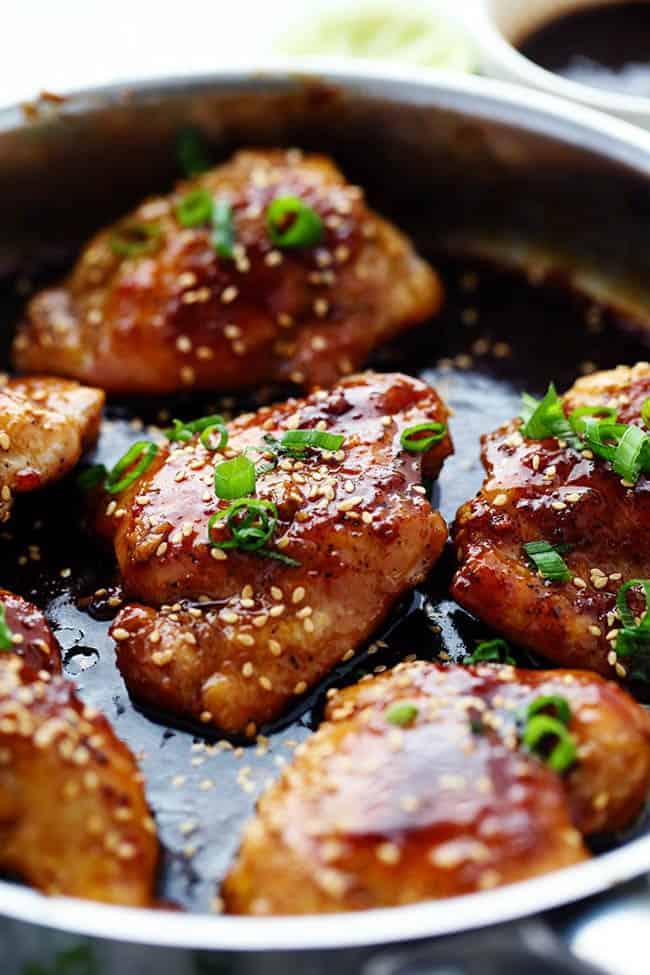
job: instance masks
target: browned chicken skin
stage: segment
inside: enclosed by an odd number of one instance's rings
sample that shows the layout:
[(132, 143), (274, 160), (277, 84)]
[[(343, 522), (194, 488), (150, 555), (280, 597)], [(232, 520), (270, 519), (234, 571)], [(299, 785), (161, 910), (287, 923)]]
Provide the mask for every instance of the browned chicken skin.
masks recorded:
[[(191, 182), (183, 182), (170, 196), (146, 200), (123, 224), (157, 225), (154, 252), (126, 258), (112, 251), (113, 227), (99, 233), (87, 246), (70, 276), (59, 286), (45, 290), (32, 299), (14, 345), (14, 362), (20, 370), (45, 370), (95, 383), (112, 393), (165, 393), (188, 387), (227, 390), (289, 380), (307, 388), (332, 385), (340, 376), (361, 366), (374, 346), (437, 311), (442, 299), (439, 277), (417, 256), (402, 234), (366, 208), (360, 188), (348, 185), (327, 157), (279, 151), (238, 152), (232, 160)], [(187, 229), (179, 223), (175, 211), (185, 193), (203, 186), (215, 199), (231, 203), (236, 244), (234, 259), (216, 256), (207, 225)], [(316, 211), (323, 221), (324, 236), (318, 244), (304, 248), (279, 248), (270, 240), (265, 215), (270, 201), (283, 196), (297, 197)]]
[[(48, 672), (59, 669), (58, 648), (41, 614), (24, 601), (2, 590), (0, 595), (6, 608), (6, 620), (13, 633), (26, 639), (16, 647), (24, 659), (12, 652), (0, 652), (0, 870), (16, 875), (46, 893), (67, 895), (132, 906), (152, 904), (158, 852), (155, 828), (146, 803), (140, 774), (128, 748), (116, 737), (106, 719), (79, 702), (70, 683)], [(37, 672), (27, 661), (41, 667)]]
[[(4, 606), (5, 622), (12, 635), (13, 648), (12, 652), (20, 656), (28, 666), (37, 671), (43, 670), (57, 675), (61, 670), (61, 663), (59, 647), (42, 612), (32, 604), (5, 589), (0, 588), (0, 606)], [(0, 660), (3, 654), (8, 651), (0, 651)]]
[(76, 465), (83, 451), (97, 436), (105, 394), (101, 390), (82, 386), (76, 382), (49, 377), (35, 376), (22, 379), (10, 379), (0, 386), (0, 522), (8, 521), (14, 494), (35, 490), (65, 475)]
[[(301, 562), (297, 567), (236, 549), (222, 551), (208, 545), (208, 518), (228, 505), (214, 496), (213, 469), (224, 457), (207, 451), (197, 440), (161, 448), (147, 472), (107, 507), (102, 530), (113, 531), (126, 597), (150, 604), (125, 606), (113, 624), (119, 666), (132, 693), (154, 705), (219, 726), (229, 732), (255, 732), (255, 727), (278, 716), (291, 700), (319, 680), (341, 659), (347, 659), (381, 622), (400, 595), (424, 578), (440, 554), (446, 539), (446, 524), (427, 499), (420, 479), (435, 476), (452, 446), (447, 435), (426, 453), (409, 453), (400, 446), (400, 434), (410, 425), (432, 420), (445, 421), (447, 413), (436, 393), (420, 381), (403, 376), (367, 373), (344, 381), (332, 390), (260, 410), (230, 424), (229, 456), (293, 428), (317, 428), (346, 437), (339, 452), (324, 454), (314, 449), (299, 459), (283, 458), (275, 470), (258, 475), (256, 494), (277, 504), (279, 521), (273, 545), (279, 553)], [(228, 538), (224, 524), (213, 537)]]
[[(509, 638), (561, 664), (592, 669), (606, 676), (626, 678), (628, 660), (618, 659), (614, 648), (619, 621), (616, 611), (616, 593), (628, 579), (650, 577), (650, 480), (642, 475), (636, 485), (626, 485), (606, 461), (558, 444), (558, 440), (523, 440), (516, 420), (483, 439), (483, 461), (488, 475), (478, 496), (460, 509), (454, 531), (460, 566), (451, 589), (456, 600)], [(584, 405), (616, 406), (620, 423), (640, 423), (641, 405), (650, 394), (650, 366), (644, 362), (632, 368), (624, 367), (580, 379), (564, 398), (565, 413)], [(572, 579), (566, 583), (544, 581), (523, 556), (522, 544), (539, 539), (564, 546), (563, 555)]]
[[(611, 830), (629, 823), (642, 808), (650, 782), (650, 718), (624, 691), (594, 675), (571, 671), (539, 672), (487, 665), (463, 668), (416, 661), (337, 693), (329, 701), (326, 723), (298, 749), (294, 760), (260, 800), (256, 817), (247, 827), (240, 852), (222, 890), (229, 913), (287, 914), (366, 909), (467, 893), (521, 880), (584, 860), (589, 855), (580, 836)], [(572, 709), (569, 729), (577, 746), (578, 761), (563, 777), (520, 748), (516, 719), (540, 695), (560, 695)], [(386, 718), (397, 702), (412, 704), (418, 711), (408, 725), (397, 727)]]

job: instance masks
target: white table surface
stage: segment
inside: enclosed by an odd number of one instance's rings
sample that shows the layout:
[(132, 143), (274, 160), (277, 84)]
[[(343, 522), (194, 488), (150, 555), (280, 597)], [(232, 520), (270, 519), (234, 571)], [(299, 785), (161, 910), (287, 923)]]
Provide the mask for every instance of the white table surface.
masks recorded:
[[(191, 0), (179, 3), (166, 0), (49, 0), (0, 0), (2, 23), (0, 31), (0, 106), (33, 98), (43, 89), (62, 93), (82, 87), (136, 78), (210, 71), (230, 62), (258, 62), (271, 52), (274, 40), (295, 18), (303, 19), (307, 13), (332, 4), (332, 0)], [(437, 6), (450, 5), (456, 17), (469, 17), (474, 0), (434, 0)]]

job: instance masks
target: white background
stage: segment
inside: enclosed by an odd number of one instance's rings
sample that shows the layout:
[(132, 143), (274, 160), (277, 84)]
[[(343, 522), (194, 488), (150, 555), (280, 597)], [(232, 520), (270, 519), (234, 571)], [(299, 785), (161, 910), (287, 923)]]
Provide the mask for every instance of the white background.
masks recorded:
[[(63, 92), (90, 85), (150, 76), (210, 71), (229, 62), (260, 61), (271, 52), (274, 40), (290, 23), (328, 5), (327, 0), (167, 0), (0, 0), (2, 23), (0, 30), (0, 105), (33, 98), (43, 89)], [(434, 0), (436, 7), (447, 3), (458, 17), (468, 17), (474, 0)]]

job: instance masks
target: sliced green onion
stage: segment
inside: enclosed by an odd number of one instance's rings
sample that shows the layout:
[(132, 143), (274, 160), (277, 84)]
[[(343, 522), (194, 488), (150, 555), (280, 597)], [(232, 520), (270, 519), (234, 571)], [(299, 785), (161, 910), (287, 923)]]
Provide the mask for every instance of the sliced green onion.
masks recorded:
[(114, 253), (123, 257), (133, 257), (154, 252), (159, 247), (161, 231), (158, 224), (131, 222), (125, 222), (116, 228), (110, 236), (110, 246)]
[(292, 196), (283, 196), (273, 200), (268, 207), (266, 213), (267, 225), (270, 238), (277, 246), (285, 248), (296, 248), (313, 246), (323, 238), (323, 225), (319, 215), (299, 198)]
[(423, 453), (427, 451), (434, 445), (442, 441), (447, 434), (447, 428), (445, 424), (437, 421), (427, 421), (409, 427), (404, 430), (400, 437), (400, 443), (403, 448), (409, 452), (414, 453)]
[[(618, 591), (616, 601), (618, 611), (623, 627), (617, 632), (615, 648), (618, 656), (632, 656), (637, 657), (641, 669), (633, 675), (642, 679), (648, 679), (648, 667), (650, 663), (650, 580), (644, 579), (632, 579), (625, 583)], [(635, 616), (628, 603), (628, 592), (632, 589), (637, 587), (642, 589), (645, 601), (645, 610), (638, 625)]]
[(417, 717), (420, 709), (414, 704), (410, 702), (397, 702), (390, 707), (385, 713), (385, 719), (390, 723), (399, 726), (405, 726), (411, 724)]
[[(240, 497), (227, 508), (212, 515), (208, 523), (208, 533), (211, 545), (216, 548), (227, 549), (237, 548), (243, 551), (254, 552), (264, 548), (275, 532), (278, 520), (278, 513), (276, 505), (266, 500)], [(231, 538), (221, 541), (215, 541), (212, 537), (213, 527), (219, 523), (224, 523), (230, 532)]]
[(105, 489), (110, 493), (117, 494), (129, 487), (148, 469), (158, 451), (158, 445), (149, 441), (138, 441), (132, 445), (107, 474), (105, 482)]
[(568, 567), (557, 550), (549, 543), (543, 540), (528, 542), (523, 545), (524, 552), (535, 566), (543, 578), (553, 581), (568, 581), (571, 575)]
[(650, 442), (650, 437), (635, 425), (630, 425), (625, 430), (616, 447), (612, 463), (613, 468), (624, 480), (633, 484), (637, 481), (642, 470), (644, 458), (644, 452)]
[(283, 451), (296, 454), (303, 453), (310, 447), (316, 448), (326, 451), (337, 451), (343, 444), (345, 439), (344, 435), (330, 433), (315, 429), (296, 429), (285, 432), (279, 442)]
[(522, 734), (522, 743), (524, 748), (542, 758), (550, 768), (559, 773), (566, 772), (577, 760), (577, 747), (574, 739), (562, 721), (545, 714), (537, 714), (528, 719)]
[(571, 716), (571, 711), (568, 701), (563, 697), (559, 695), (540, 695), (533, 700), (528, 706), (526, 710), (526, 720), (530, 720), (533, 717), (541, 713), (545, 713), (551, 710), (555, 713), (550, 715), (568, 726)]
[(189, 178), (199, 175), (209, 169), (211, 164), (203, 138), (200, 132), (194, 128), (187, 128), (180, 131), (177, 138), (176, 150), (179, 163), (184, 175)]
[(515, 665), (516, 661), (511, 655), (509, 644), (504, 640), (500, 638), (495, 638), (490, 640), (480, 642), (471, 655), (464, 658), (463, 663), (468, 664), (475, 664), (483, 662), (500, 663)]
[(214, 479), (214, 489), (217, 497), (226, 500), (241, 499), (254, 493), (256, 484), (256, 477), (255, 466), (246, 455), (242, 454), (232, 459), (225, 461), (215, 466)]
[(77, 478), (77, 486), (84, 491), (88, 491), (93, 489), (103, 483), (107, 474), (107, 468), (102, 464), (96, 464), (87, 468), (80, 473)]
[(522, 435), (529, 439), (546, 439), (551, 437), (561, 440), (574, 447), (579, 445), (579, 440), (564, 413), (562, 400), (558, 395), (554, 384), (550, 383), (547, 392), (542, 400), (538, 401), (526, 393), (522, 398), (522, 418), (524, 422), (521, 428)]
[(209, 192), (203, 188), (197, 188), (185, 194), (176, 207), (176, 215), (179, 223), (184, 227), (194, 227), (209, 223), (212, 217), (213, 209), (213, 200)]
[[(215, 422), (208, 426), (202, 431), (199, 439), (201, 444), (207, 449), (211, 451), (221, 451), (227, 446), (228, 440), (228, 432), (224, 422)], [(215, 445), (212, 438), (215, 433), (219, 433), (219, 442)]]
[[(210, 415), (186, 422), (176, 419), (172, 420), (172, 427), (164, 431), (167, 439), (173, 442), (178, 441), (188, 442), (197, 433), (201, 433), (200, 442), (210, 450), (223, 450), (228, 443), (228, 434), (224, 419), (221, 415)], [(220, 440), (217, 446), (212, 445), (210, 437), (216, 431), (220, 432)]]
[(4, 602), (0, 602), (0, 651), (6, 651), (14, 648), (13, 638), (13, 634), (6, 621), (6, 608)]
[(233, 258), (235, 240), (232, 207), (229, 202), (222, 200), (216, 200), (213, 205), (212, 216), (212, 234), (211, 241), (214, 249), (221, 258)]
[(650, 427), (650, 396), (644, 400), (641, 409), (641, 417), (646, 427)]
[(615, 422), (617, 418), (617, 411), (615, 408), (601, 405), (586, 405), (575, 408), (569, 415), (569, 421), (573, 429), (579, 435), (583, 435), (585, 428), (584, 420), (586, 417)]

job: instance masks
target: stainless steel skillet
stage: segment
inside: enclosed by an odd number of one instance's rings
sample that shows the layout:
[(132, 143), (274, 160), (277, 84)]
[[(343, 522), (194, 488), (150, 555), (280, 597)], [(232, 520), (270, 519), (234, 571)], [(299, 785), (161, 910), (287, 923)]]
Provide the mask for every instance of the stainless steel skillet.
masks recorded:
[[(650, 222), (650, 135), (552, 99), (483, 80), (441, 77), (329, 66), (311, 73), (273, 69), (91, 91), (61, 102), (50, 99), (0, 115), (0, 279), (14, 283), (3, 306), (3, 334), (19, 305), (26, 278), (62, 267), (78, 240), (142, 195), (170, 184), (175, 175), (172, 146), (178, 129), (191, 123), (203, 130), (217, 158), (242, 144), (296, 144), (329, 152), (366, 188), (372, 201), (412, 232), (425, 252), (440, 255), (454, 281), (466, 265), (474, 275), (488, 258), (522, 268), (530, 281), (523, 292), (515, 274), (485, 298), (492, 348), (497, 348), (499, 316), (509, 320), (511, 356), (498, 361), (460, 362), (465, 349), (482, 336), (465, 334), (462, 314), (440, 331), (432, 324), (379, 361), (417, 370), (443, 385), (459, 416), (457, 464), (441, 482), (441, 502), (447, 515), (478, 486), (477, 434), (513, 413), (516, 389), (554, 378), (565, 385), (585, 362), (607, 365), (641, 356), (650, 309), (647, 229)], [(577, 909), (569, 938), (586, 958), (604, 926), (616, 919), (615, 936), (605, 935), (604, 969), (625, 974), (650, 970), (643, 957), (643, 934), (631, 910), (613, 918), (622, 896), (618, 886), (650, 872), (650, 835), (643, 824), (635, 835), (577, 868), (492, 892), (393, 910), (327, 917), (255, 920), (166, 911), (133, 911), (40, 896), (15, 884), (0, 882), (0, 972), (30, 974), (27, 964), (55, 957), (75, 975), (141, 973), (320, 971), (337, 964), (342, 972), (414, 973), (587, 972), (564, 948), (545, 920), (512, 923), (617, 888), (604, 902), (607, 912), (596, 924), (592, 902)], [(86, 624), (63, 590), (28, 574), (20, 589), (39, 593), (63, 640), (68, 673), (77, 679), (85, 696), (101, 704), (133, 747), (161, 748), (160, 724), (131, 710), (112, 668), (110, 649), (100, 625)], [(188, 732), (173, 728), (170, 751), (154, 751), (145, 767), (164, 842), (172, 843), (160, 774), (174, 748), (192, 745)], [(465, 625), (442, 598), (423, 593), (425, 608), (448, 627)], [(562, 315), (539, 281), (544, 276), (550, 289), (572, 286)], [(466, 276), (453, 298), (468, 310), (476, 303)], [(222, 845), (226, 860), (240, 824), (238, 806)], [(101, 660), (93, 670), (78, 662), (90, 643)], [(650, 918), (650, 896), (642, 879), (637, 909)], [(201, 809), (205, 816), (226, 816), (215, 796)], [(598, 326), (590, 332), (576, 326), (586, 308)], [(295, 713), (292, 728), (308, 734), (309, 720)], [(6, 574), (15, 571), (2, 551)], [(294, 731), (277, 728), (278, 740)]]

